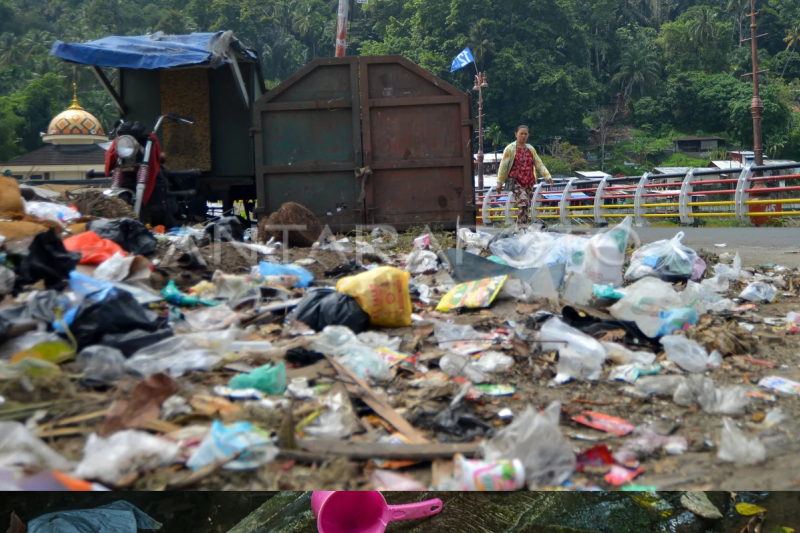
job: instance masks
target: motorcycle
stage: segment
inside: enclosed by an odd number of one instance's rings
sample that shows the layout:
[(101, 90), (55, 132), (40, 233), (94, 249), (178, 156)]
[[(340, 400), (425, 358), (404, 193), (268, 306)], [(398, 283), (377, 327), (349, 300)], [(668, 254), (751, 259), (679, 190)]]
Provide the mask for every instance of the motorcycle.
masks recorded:
[(162, 224), (168, 227), (179, 225), (188, 212), (187, 200), (197, 195), (196, 191), (187, 184), (202, 174), (198, 169), (179, 171), (171, 171), (163, 167), (164, 162), (157, 136), (164, 120), (172, 120), (194, 125), (193, 119), (177, 114), (168, 114), (159, 117), (152, 132), (148, 133), (141, 121), (129, 122), (117, 121), (112, 135), (116, 135), (112, 142), (100, 144), (106, 151), (105, 172), (87, 171), (86, 177), (90, 179), (94, 178), (111, 177), (111, 188), (104, 191), (104, 196), (120, 198), (132, 206), (137, 215), (142, 222), (154, 225)]

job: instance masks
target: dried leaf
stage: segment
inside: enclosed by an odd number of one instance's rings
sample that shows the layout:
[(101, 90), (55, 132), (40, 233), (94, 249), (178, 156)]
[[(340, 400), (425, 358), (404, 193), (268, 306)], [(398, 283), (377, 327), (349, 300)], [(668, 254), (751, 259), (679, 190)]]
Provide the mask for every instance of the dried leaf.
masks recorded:
[(624, 338), (626, 334), (625, 330), (620, 329), (618, 330), (614, 330), (606, 332), (603, 336), (598, 339), (601, 342), (615, 342), (620, 340)]
[(167, 374), (155, 374), (136, 384), (130, 392), (128, 398), (117, 399), (112, 405), (99, 434), (104, 437), (122, 429), (143, 427), (147, 422), (158, 419), (162, 403), (169, 397), (175, 394), (179, 389), (178, 383)]
[(6, 533), (27, 533), (27, 527), (19, 518), (16, 514), (12, 511), (10, 519), (10, 525)]
[(758, 514), (762, 512), (766, 512), (766, 509), (756, 505), (748, 503), (739, 503), (736, 505), (736, 509), (739, 514), (745, 516), (750, 516)]

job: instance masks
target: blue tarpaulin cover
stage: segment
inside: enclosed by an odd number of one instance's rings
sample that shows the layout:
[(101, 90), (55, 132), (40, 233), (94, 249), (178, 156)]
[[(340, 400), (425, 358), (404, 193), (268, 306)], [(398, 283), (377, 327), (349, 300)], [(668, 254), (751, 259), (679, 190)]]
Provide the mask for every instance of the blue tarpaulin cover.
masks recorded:
[(257, 57), (253, 52), (243, 47), (241, 43), (233, 37), (232, 31), (211, 33), (195, 33), (188, 35), (165, 35), (160, 32), (151, 35), (139, 36), (112, 36), (85, 43), (66, 43), (60, 40), (55, 42), (51, 50), (51, 54), (67, 61), (95, 66), (150, 70), (197, 66), (206, 66), (217, 67), (220, 63), (233, 61), (234, 54), (256, 62)]
[(137, 533), (137, 530), (157, 530), (161, 528), (162, 524), (156, 521), (128, 502), (118, 501), (95, 509), (66, 511), (43, 515), (31, 521), (28, 525), (28, 533)]

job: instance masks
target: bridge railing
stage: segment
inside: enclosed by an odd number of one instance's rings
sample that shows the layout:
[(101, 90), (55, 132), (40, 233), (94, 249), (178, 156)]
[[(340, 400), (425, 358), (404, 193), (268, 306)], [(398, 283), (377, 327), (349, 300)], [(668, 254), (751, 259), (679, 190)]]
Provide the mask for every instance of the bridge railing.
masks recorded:
[[(594, 179), (577, 179), (555, 180), (552, 185), (544, 183), (535, 186), (531, 209), (531, 218), (548, 224), (566, 227), (575, 224), (601, 226), (631, 215), (636, 226), (645, 226), (653, 219), (672, 220), (681, 224), (693, 224), (697, 219), (732, 218), (743, 224), (754, 222), (759, 225), (767, 219), (777, 217), (800, 217), (800, 174), (788, 173), (800, 168), (800, 163), (783, 163), (774, 165), (736, 167), (727, 169), (691, 169), (688, 173), (660, 174), (646, 173), (642, 176)], [(476, 203), (479, 208), (481, 225), (514, 225), (517, 209), (513, 193), (489, 188), (476, 194)]]

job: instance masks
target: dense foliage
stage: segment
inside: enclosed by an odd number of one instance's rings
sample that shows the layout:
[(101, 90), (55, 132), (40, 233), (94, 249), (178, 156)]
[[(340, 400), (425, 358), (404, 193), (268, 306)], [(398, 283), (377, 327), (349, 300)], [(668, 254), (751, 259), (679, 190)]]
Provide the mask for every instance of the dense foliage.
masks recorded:
[[(370, 0), (365, 5), (352, 0), (348, 54), (401, 54), (465, 90), (472, 89), (474, 68), (449, 74), (451, 61), (466, 45), (471, 47), (480, 68), (486, 71), (490, 87), (486, 92), (487, 144), (498, 147), (511, 140), (511, 129), (521, 122), (532, 126), (532, 142), (548, 153), (565, 141), (580, 146), (597, 145), (600, 129), (637, 128), (625, 141), (635, 145), (638, 134), (645, 164), (649, 153), (681, 134), (717, 134), (728, 137), (732, 146), (752, 146), (752, 126), (749, 109), (753, 85), (740, 75), (750, 70), (750, 46), (739, 39), (749, 37), (749, 0)], [(69, 85), (78, 83), (82, 105), (108, 125), (114, 120), (114, 110), (89, 70), (64, 63), (48, 55), (54, 40), (85, 41), (111, 34), (178, 33), (232, 29), (241, 40), (259, 52), (269, 87), (278, 83), (315, 57), (333, 55), (337, 0), (19, 0), (0, 0), (0, 162), (41, 145), (38, 133), (44, 130), (50, 117), (69, 105)], [(760, 0), (759, 33), (770, 33), (759, 41), (762, 67), (770, 70), (762, 76), (765, 144), (771, 156), (800, 157), (799, 97), (800, 84), (800, 0)], [(568, 167), (583, 162), (573, 157)]]

